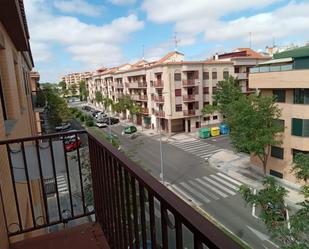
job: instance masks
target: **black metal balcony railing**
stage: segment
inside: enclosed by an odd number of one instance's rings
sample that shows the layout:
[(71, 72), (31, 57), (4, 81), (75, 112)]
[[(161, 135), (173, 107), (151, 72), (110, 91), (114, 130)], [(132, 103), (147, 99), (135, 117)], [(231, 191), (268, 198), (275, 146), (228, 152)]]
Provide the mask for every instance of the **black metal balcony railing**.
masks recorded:
[[(93, 213), (87, 209), (85, 185), (87, 180), (84, 174), (82, 162), (89, 161), (91, 165), (91, 169), (94, 205), (96, 220), (100, 225), (109, 244), (110, 248), (123, 249), (132, 248), (141, 249), (147, 249), (150, 243), (152, 249), (159, 248), (184, 248), (184, 246), (192, 248), (227, 248), (232, 249), (241, 247), (217, 227), (159, 182), (143, 169), (137, 165), (106, 141), (96, 137), (92, 134), (88, 134), (88, 140), (84, 131), (79, 131), (4, 141), (0, 141), (0, 149), (7, 149), (13, 192), (14, 205), (10, 208), (17, 210), (15, 223), (19, 229), (11, 232), (12, 217), (6, 217), (6, 208), (3, 209), (6, 218), (6, 225), (11, 236), (39, 229), (89, 215)], [(16, 189), (16, 184), (20, 182), (17, 178), (16, 170), (22, 170), (25, 174), (23, 181), (28, 196), (27, 201), (30, 205), (32, 222), (27, 228), (23, 223), (22, 218), (24, 213), (19, 204), (19, 195)], [(88, 141), (90, 158), (83, 158), (80, 153), (88, 147), (78, 148), (68, 153), (65, 142), (59, 138), (70, 137), (77, 142), (79, 136), (84, 143)], [(41, 202), (36, 202), (36, 210), (33, 206), (33, 186), (30, 182), (33, 178), (37, 179), (42, 190), (42, 197)], [(67, 176), (68, 190), (67, 194), (60, 194), (57, 176), (59, 172)], [(53, 196), (48, 196), (43, 181), (51, 177), (55, 181), (55, 192)], [(77, 156), (74, 164), (71, 159), (72, 153)], [(36, 167), (32, 166), (37, 165), (37, 173), (32, 172)], [(56, 215), (50, 215), (54, 209)], [(1, 199), (4, 191), (0, 191)], [(67, 211), (68, 215), (62, 215)], [(36, 222), (40, 218), (41, 223)], [(80, 197), (76, 197), (79, 192)]]

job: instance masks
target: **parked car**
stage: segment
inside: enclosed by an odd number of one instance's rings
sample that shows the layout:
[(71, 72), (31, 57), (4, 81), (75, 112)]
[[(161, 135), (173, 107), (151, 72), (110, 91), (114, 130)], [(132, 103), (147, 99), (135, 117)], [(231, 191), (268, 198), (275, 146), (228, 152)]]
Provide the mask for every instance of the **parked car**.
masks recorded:
[(116, 124), (120, 122), (118, 118), (115, 118), (111, 117), (110, 120), (110, 124), (112, 125)]
[(65, 146), (65, 151), (68, 152), (72, 151), (80, 147), (82, 143), (81, 142), (80, 138), (78, 137), (77, 136), (77, 141), (75, 136), (74, 134), (74, 137), (69, 136), (65, 138), (65, 142), (64, 140)]
[(131, 134), (136, 132), (137, 130), (137, 128), (135, 126), (131, 125), (132, 126), (128, 126), (124, 128), (122, 134)]
[(105, 123), (101, 121), (97, 121), (95, 124), (97, 127), (102, 128), (108, 127), (109, 126)]
[(101, 111), (96, 110), (92, 112), (92, 116), (94, 117)]
[(63, 131), (69, 129), (71, 127), (70, 123), (62, 123), (54, 128), (56, 129), (54, 130), (59, 131)]
[(95, 116), (95, 118), (99, 120), (105, 117), (107, 117), (107, 114), (103, 112), (98, 112)]

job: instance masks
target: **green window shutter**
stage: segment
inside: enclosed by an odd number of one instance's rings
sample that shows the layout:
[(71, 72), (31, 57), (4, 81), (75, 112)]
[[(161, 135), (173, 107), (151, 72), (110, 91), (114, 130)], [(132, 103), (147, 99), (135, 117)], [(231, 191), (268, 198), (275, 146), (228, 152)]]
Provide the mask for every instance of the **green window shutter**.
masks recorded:
[(302, 136), (303, 132), (303, 120), (301, 119), (293, 118), (292, 121), (292, 133), (290, 134), (297, 136)]
[(279, 147), (273, 146), (271, 146), (271, 156), (276, 158), (283, 159), (284, 157), (284, 149)]
[(309, 119), (305, 119), (307, 120), (303, 120), (303, 134), (301, 134), (305, 137), (309, 137)]

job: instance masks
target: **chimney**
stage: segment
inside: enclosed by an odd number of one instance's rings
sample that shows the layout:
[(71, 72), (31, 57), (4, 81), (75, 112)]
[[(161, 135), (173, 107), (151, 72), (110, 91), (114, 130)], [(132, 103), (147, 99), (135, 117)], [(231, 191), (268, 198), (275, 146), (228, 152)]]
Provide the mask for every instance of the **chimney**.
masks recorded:
[(217, 52), (214, 56), (214, 59), (217, 60), (219, 59), (218, 53)]

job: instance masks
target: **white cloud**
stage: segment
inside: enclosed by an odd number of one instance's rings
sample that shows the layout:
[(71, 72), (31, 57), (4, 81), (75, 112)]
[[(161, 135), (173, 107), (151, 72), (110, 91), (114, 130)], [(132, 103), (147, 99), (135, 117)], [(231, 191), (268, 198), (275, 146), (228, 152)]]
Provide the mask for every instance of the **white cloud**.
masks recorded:
[[(130, 34), (143, 28), (144, 23), (138, 19), (136, 15), (131, 15), (115, 19), (109, 23), (101, 25), (94, 25), (85, 23), (74, 17), (66, 16), (59, 16), (53, 15), (48, 4), (47, 0), (25, 0), (25, 5), (29, 26), (31, 39), (31, 43), (33, 47), (34, 58), (35, 62), (51, 62), (51, 51), (52, 47), (57, 46), (63, 48), (71, 55), (73, 60), (81, 63), (83, 70), (94, 70), (99, 66), (113, 66), (122, 63), (125, 58), (121, 49), (121, 45), (128, 40)], [(57, 61), (53, 60), (50, 66), (54, 68), (58, 66)], [(59, 72), (55, 69), (55, 75)]]
[(57, 0), (54, 2), (54, 6), (60, 11), (65, 13), (80, 14), (88, 16), (99, 16), (102, 12), (104, 8), (103, 6), (99, 6), (92, 4), (91, 4), (84, 0)]
[[(262, 9), (281, 0), (219, 0), (214, 1), (206, 0), (168, 0), (143, 0), (142, 8), (147, 14), (148, 19), (156, 23), (175, 23), (175, 29), (179, 34), (180, 37), (184, 37), (191, 38), (189, 44), (193, 44), (195, 36), (202, 33), (207, 41), (225, 41), (236, 40), (242, 44), (249, 41), (249, 32), (252, 32), (252, 38), (255, 46), (260, 46), (269, 43), (274, 37), (277, 39), (284, 38), (295, 35), (307, 36), (303, 39), (308, 39), (309, 11), (309, 5), (308, 1), (298, 2), (292, 1), (283, 7), (278, 8), (271, 12), (258, 12)], [(248, 10), (254, 10), (258, 13), (248, 17), (235, 18), (231, 20), (225, 21), (223, 17), (233, 14), (241, 13)]]
[(110, 0), (108, 1), (115, 5), (120, 5), (122, 6), (134, 4), (136, 1), (137, 0)]

